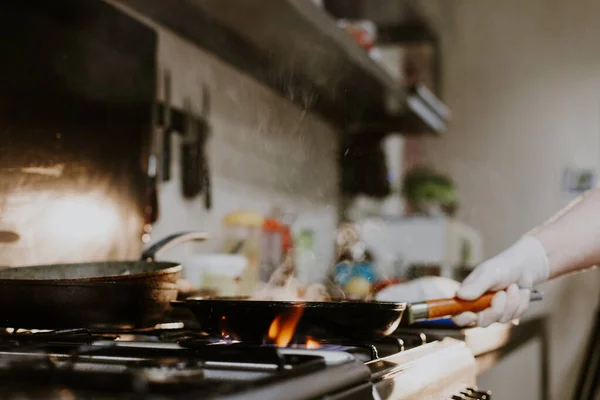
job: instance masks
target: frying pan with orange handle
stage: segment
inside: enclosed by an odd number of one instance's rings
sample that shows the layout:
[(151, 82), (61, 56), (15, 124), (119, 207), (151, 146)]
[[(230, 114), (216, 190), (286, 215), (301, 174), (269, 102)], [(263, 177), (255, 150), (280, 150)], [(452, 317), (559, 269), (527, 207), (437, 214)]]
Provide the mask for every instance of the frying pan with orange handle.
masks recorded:
[[(487, 293), (475, 301), (466, 301), (456, 298), (442, 299), (416, 303), (405, 303), (366, 301), (334, 301), (322, 302), (253, 300), (248, 298), (238, 297), (190, 298), (183, 301), (170, 303), (176, 307), (184, 307), (193, 313), (204, 331), (210, 334), (227, 336), (236, 340), (259, 343), (268, 343), (273, 341), (275, 336), (281, 337), (283, 331), (288, 336), (322, 339), (344, 339), (365, 341), (376, 340), (393, 333), (401, 323), (411, 323), (438, 318), (454, 316), (467, 311), (478, 312), (490, 307), (494, 293)], [(533, 290), (531, 297), (532, 301), (542, 300), (542, 294)]]
[[(488, 292), (477, 299), (473, 301), (468, 301), (457, 298), (440, 299), (410, 304), (406, 317), (403, 319), (403, 323), (410, 324), (417, 322), (446, 317), (456, 316), (464, 312), (480, 312), (490, 307), (495, 292)], [(539, 301), (543, 299), (543, 294), (533, 289), (530, 296), (530, 301)]]

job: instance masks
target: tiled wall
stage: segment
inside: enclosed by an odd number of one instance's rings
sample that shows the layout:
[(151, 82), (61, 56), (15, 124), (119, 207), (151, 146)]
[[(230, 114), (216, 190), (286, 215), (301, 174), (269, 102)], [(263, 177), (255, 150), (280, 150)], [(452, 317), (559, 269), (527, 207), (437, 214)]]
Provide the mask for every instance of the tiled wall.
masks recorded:
[[(175, 107), (182, 107), (185, 96), (191, 99), (192, 110), (200, 113), (202, 106), (201, 85), (207, 85), (210, 92), (210, 121), (212, 132), (207, 151), (212, 174), (213, 196), (213, 210), (205, 210), (201, 198), (185, 200), (181, 196), (178, 136), (173, 141), (172, 179), (159, 187), (160, 218), (153, 229), (152, 242), (177, 230), (199, 229), (207, 231), (215, 239), (201, 246), (182, 246), (167, 253), (166, 258), (184, 259), (197, 251), (216, 251), (222, 236), (221, 219), (224, 214), (241, 208), (266, 213), (274, 206), (280, 206), (286, 211), (297, 215), (297, 226), (314, 227), (316, 233), (315, 266), (307, 275), (310, 281), (321, 279), (332, 261), (334, 232), (337, 221), (338, 193), (337, 130), (316, 116), (301, 109), (251, 78), (171, 32), (146, 21), (158, 31), (158, 58), (160, 71), (170, 70), (172, 78), (172, 100)], [(159, 98), (164, 95), (159, 82)]]

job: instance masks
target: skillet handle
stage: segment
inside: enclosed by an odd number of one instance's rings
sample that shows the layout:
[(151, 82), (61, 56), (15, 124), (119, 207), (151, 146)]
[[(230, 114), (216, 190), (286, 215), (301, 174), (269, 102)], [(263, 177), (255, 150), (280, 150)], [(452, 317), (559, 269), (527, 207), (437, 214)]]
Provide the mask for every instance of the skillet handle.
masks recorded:
[(154, 260), (156, 256), (179, 244), (191, 241), (203, 241), (208, 239), (208, 235), (203, 232), (181, 232), (179, 233), (173, 234), (159, 241), (147, 249), (142, 253), (141, 260), (150, 262)]
[[(467, 311), (476, 312), (480, 312), (490, 307), (495, 292), (491, 292), (483, 295), (477, 299), (472, 301), (468, 301), (457, 298), (453, 298), (427, 301), (424, 303), (427, 305), (428, 313), (428, 318), (432, 319), (450, 316), (455, 316)], [(543, 296), (541, 292), (532, 289), (530, 297), (530, 301), (537, 301), (542, 300)]]

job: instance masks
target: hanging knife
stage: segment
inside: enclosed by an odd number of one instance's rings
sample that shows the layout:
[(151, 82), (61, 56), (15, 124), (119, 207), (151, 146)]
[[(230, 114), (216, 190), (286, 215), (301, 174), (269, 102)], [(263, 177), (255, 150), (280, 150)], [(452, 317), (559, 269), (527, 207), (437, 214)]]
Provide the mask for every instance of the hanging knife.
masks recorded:
[(163, 124), (164, 128), (163, 132), (162, 155), (162, 181), (169, 181), (171, 176), (170, 170), (172, 145), (171, 147), (171, 136), (173, 132), (173, 127), (171, 115), (171, 76), (169, 71), (165, 71), (164, 76), (164, 95), (163, 118)]
[(202, 108), (201, 123), (198, 128), (199, 142), (199, 150), (201, 155), (202, 181), (202, 188), (204, 192), (204, 204), (206, 209), (209, 210), (212, 208), (212, 190), (211, 185), (209, 164), (207, 152), (208, 138), (210, 134), (209, 116), (210, 112), (210, 94), (206, 85), (203, 85), (202, 90)]

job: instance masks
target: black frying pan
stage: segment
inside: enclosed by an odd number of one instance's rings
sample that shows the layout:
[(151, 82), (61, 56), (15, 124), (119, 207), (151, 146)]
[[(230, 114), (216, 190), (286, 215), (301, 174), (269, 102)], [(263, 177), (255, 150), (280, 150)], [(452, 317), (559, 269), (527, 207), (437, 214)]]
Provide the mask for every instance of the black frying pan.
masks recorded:
[[(276, 343), (275, 331), (281, 332), (283, 325), (293, 325), (291, 334), (299, 336), (308, 336), (318, 339), (350, 339), (363, 341), (376, 340), (393, 333), (401, 324), (457, 315), (467, 311), (478, 312), (490, 307), (494, 293), (487, 293), (475, 301), (466, 301), (455, 298), (434, 300), (418, 303), (401, 303), (366, 301), (341, 301), (319, 302), (250, 300), (243, 298), (205, 298), (189, 299), (179, 302), (171, 302), (175, 306), (188, 308), (196, 317), (205, 332), (215, 335), (226, 335), (238, 340), (259, 343), (273, 343), (283, 345), (290, 343)], [(542, 296), (539, 292), (533, 291), (530, 300), (541, 300)], [(277, 317), (279, 322), (274, 322)]]
[[(332, 302), (270, 301), (222, 298), (216, 299), (187, 299), (183, 301), (170, 303), (175, 306), (189, 308), (198, 321), (202, 330), (212, 335), (225, 335), (238, 340), (257, 343), (269, 342), (269, 331), (276, 318), (290, 322), (295, 326), (293, 333), (319, 338), (331, 338), (332, 335), (350, 339), (361, 339), (386, 336), (396, 329), (406, 307), (406, 303), (383, 303), (352, 301)], [(296, 317), (296, 323), (292, 322)]]
[(157, 254), (183, 242), (194, 240), (206, 240), (207, 234), (197, 232), (187, 232), (172, 235), (158, 242), (143, 253), (141, 260), (137, 261), (85, 263), (81, 264), (64, 264), (11, 268), (0, 270), (0, 326), (18, 328), (78, 328), (117, 327), (140, 327), (159, 322), (162, 316), (169, 308), (169, 303), (177, 298), (177, 282), (183, 267), (177, 263), (152, 261)]

